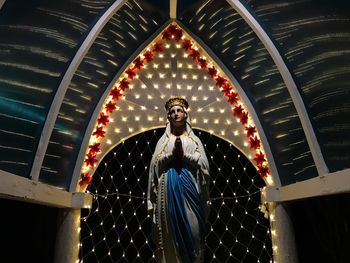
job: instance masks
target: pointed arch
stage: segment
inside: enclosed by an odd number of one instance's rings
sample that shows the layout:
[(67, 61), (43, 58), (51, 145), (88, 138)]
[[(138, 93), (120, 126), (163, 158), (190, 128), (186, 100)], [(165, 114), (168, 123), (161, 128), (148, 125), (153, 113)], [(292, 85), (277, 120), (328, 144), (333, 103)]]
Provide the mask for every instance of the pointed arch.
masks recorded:
[[(158, 101), (152, 103), (153, 96), (159, 98), (163, 101), (168, 96), (174, 93), (181, 92), (190, 97), (198, 107), (196, 112), (191, 112), (195, 114), (205, 108), (207, 116), (218, 111), (213, 105), (223, 105), (222, 101), (229, 99), (225, 109), (220, 109), (220, 113), (229, 113), (232, 120), (232, 110), (237, 122), (241, 122), (239, 134), (241, 138), (245, 138), (244, 147), (237, 146), (241, 149), (248, 146), (248, 150), (243, 150), (245, 155), (256, 161), (256, 166), (260, 174), (267, 179), (268, 186), (279, 182), (277, 172), (273, 164), (274, 182), (270, 176), (270, 169), (265, 154), (265, 148), (269, 149), (268, 145), (260, 125), (257, 127), (258, 120), (247, 98), (236, 80), (232, 76), (226, 76), (225, 71), (221, 72), (222, 66), (216, 63), (196, 41), (176, 23), (172, 22), (162, 33), (155, 37), (153, 42), (146, 48), (128, 65), (115, 83), (111, 83), (109, 89), (105, 94), (105, 100), (100, 105), (101, 110), (97, 109), (91, 121), (84, 140), (74, 172), (70, 190), (74, 190), (77, 185), (79, 175), (81, 174), (80, 185), (88, 184), (100, 158), (96, 159), (100, 151), (105, 152), (111, 147), (105, 145), (114, 144), (107, 138), (103, 145), (98, 141), (108, 133), (106, 127), (114, 111), (119, 111), (117, 117), (121, 119), (120, 123), (124, 122), (125, 127), (122, 136), (127, 137), (130, 133), (134, 133), (134, 128), (129, 128), (126, 132), (126, 124), (130, 125), (129, 120), (134, 116), (126, 114), (126, 106), (132, 112), (136, 106), (143, 111), (148, 110), (153, 113), (149, 115), (142, 113), (138, 118), (147, 118), (150, 123), (147, 127), (138, 125), (137, 129), (141, 131), (147, 130), (150, 126), (155, 126), (166, 122), (159, 112), (162, 106)], [(182, 78), (187, 80), (187, 73), (180, 76), (178, 68), (182, 68), (182, 63), (170, 59), (183, 53), (168, 50), (166, 54), (172, 62), (163, 66), (175, 70), (168, 78), (172, 79), (171, 84), (161, 84), (166, 87), (161, 91), (157, 83), (153, 85), (150, 81), (152, 74), (145, 75), (141, 73), (147, 66), (152, 64), (154, 68), (159, 69), (153, 59), (165, 57), (161, 52), (170, 48), (177, 49), (184, 48), (183, 57), (190, 60), (187, 70), (193, 69), (193, 72), (201, 72), (206, 74), (202, 79), (198, 79), (197, 75), (192, 74), (192, 80), (186, 88), (175, 82)], [(138, 105), (134, 102), (141, 96), (134, 93), (135, 98), (130, 97), (128, 89), (134, 89), (134, 81), (143, 81), (141, 88), (146, 90), (148, 86), (153, 86), (153, 94), (144, 94), (143, 102), (145, 105)], [(199, 101), (192, 90), (192, 86), (196, 86), (201, 96), (204, 92), (201, 83), (208, 80), (212, 82), (208, 89), (212, 96), (203, 96), (203, 100)], [(196, 120), (194, 126), (203, 124), (203, 129), (214, 133), (213, 129), (208, 128), (208, 119), (204, 118), (202, 123)], [(218, 119), (211, 119), (213, 127), (223, 121)], [(159, 80), (166, 74), (154, 69), (155, 74), (159, 74)], [(93, 137), (88, 148), (87, 143), (90, 133)], [(234, 121), (227, 121), (226, 128), (232, 126)], [(86, 166), (83, 165), (82, 172), (78, 174), (79, 169), (84, 161)], [(225, 137), (225, 131), (218, 131)], [(271, 163), (273, 163), (272, 155), (270, 155)], [(104, 121), (99, 123), (102, 117)], [(93, 130), (96, 121), (98, 122)], [(124, 111), (120, 110), (123, 106)], [(229, 131), (236, 135), (235, 132)], [(117, 128), (114, 129), (118, 133)]]

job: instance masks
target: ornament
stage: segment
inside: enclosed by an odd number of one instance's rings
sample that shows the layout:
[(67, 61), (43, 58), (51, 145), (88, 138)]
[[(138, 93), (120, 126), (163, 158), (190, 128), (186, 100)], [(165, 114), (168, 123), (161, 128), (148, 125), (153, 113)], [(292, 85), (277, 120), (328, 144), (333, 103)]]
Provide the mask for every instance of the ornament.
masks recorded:
[(250, 125), (249, 127), (245, 127), (245, 129), (247, 132), (246, 134), (248, 138), (252, 136), (256, 133), (256, 127)]
[(101, 125), (106, 126), (107, 124), (108, 122), (109, 124), (109, 116), (104, 114), (104, 112), (101, 112), (99, 117), (97, 121), (98, 121), (98, 125)]
[(95, 138), (101, 137), (105, 137), (105, 131), (104, 131), (102, 126), (98, 126), (94, 132), (91, 134), (97, 137)]
[(80, 186), (82, 186), (90, 184), (91, 180), (92, 182), (92, 177), (88, 175), (90, 174), (88, 173), (84, 174), (81, 174), (81, 179), (79, 183)]
[(124, 91), (129, 88), (129, 84), (130, 84), (124, 77), (119, 83), (119, 88), (123, 91)]
[(100, 146), (101, 143), (95, 143), (91, 145), (89, 145), (89, 150), (90, 148), (88, 155), (93, 156), (97, 156), (95, 155), (101, 151)]
[(143, 65), (144, 67), (144, 62), (141, 58), (140, 56), (136, 58), (133, 62), (134, 64), (134, 68), (138, 69), (138, 70), (142, 69)]
[(255, 161), (258, 167), (262, 165), (262, 164), (266, 162), (265, 156), (260, 150), (258, 154), (257, 152), (254, 158), (254, 162)]
[(146, 51), (143, 55), (146, 62), (148, 63), (152, 61), (154, 57), (153, 53), (150, 51)]
[(116, 108), (116, 103), (112, 102), (114, 101), (109, 101), (105, 106), (105, 110), (110, 113), (112, 113)]
[(152, 52), (153, 51), (157, 53), (159, 53), (163, 51), (164, 49), (164, 45), (162, 43), (158, 42), (153, 46)]
[(216, 76), (217, 72), (217, 71), (214, 66), (210, 68), (208, 68), (208, 74), (212, 77), (210, 78), (214, 78)]
[(250, 147), (251, 149), (256, 150), (256, 149), (260, 148), (260, 140), (256, 137), (258, 136), (253, 136), (255, 137), (250, 137), (249, 139)]

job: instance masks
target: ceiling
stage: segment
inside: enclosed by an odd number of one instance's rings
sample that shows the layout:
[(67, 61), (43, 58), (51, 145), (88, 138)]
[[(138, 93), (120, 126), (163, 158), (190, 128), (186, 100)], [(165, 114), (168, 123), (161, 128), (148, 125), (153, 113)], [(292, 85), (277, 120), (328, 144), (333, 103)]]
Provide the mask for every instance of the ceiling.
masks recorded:
[(176, 18), (170, 18), (169, 9), (173, 10), (174, 1), (81, 1), (7, 0), (0, 9), (0, 169), (20, 176), (27, 177), (60, 187), (68, 188), (77, 159), (89, 124), (95, 116), (94, 112), (113, 84), (127, 66), (162, 30), (173, 19), (203, 47), (230, 77), (236, 81), (249, 101), (260, 123), (273, 157), (282, 185), (304, 180), (329, 172), (339, 171), (350, 167), (350, 98), (349, 94), (350, 72), (350, 5), (341, 1), (294, 1), (290, 0), (236, 1), (176, 1)]

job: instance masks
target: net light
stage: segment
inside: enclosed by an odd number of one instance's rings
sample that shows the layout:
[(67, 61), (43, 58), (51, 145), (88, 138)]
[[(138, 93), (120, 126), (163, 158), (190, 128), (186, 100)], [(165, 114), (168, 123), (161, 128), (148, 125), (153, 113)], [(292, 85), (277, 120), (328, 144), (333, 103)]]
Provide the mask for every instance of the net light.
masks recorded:
[[(209, 119), (211, 123), (213, 121), (215, 124), (217, 124), (220, 122), (217, 120), (219, 119), (212, 120), (214, 119)], [(165, 86), (168, 87), (167, 85), (169, 85), (169, 90), (171, 88), (171, 84), (168, 84)], [(164, 120), (162, 119), (161, 121), (161, 118), (159, 118), (157, 119), (161, 122)], [(225, 206), (224, 204), (226, 203), (222, 202), (222, 206), (224, 207)], [(126, 182), (127, 178), (127, 177), (125, 177), (124, 179)], [(208, 79), (205, 77), (207, 76), (203, 77), (203, 79)], [(214, 131), (210, 131), (210, 133), (214, 133)], [(198, 90), (202, 90), (203, 89), (202, 87)], [(196, 119), (193, 119), (192, 122), (195, 123), (194, 120)], [(222, 130), (221, 133), (221, 135), (223, 131), (224, 133), (224, 130)], [(125, 97), (123, 97), (123, 100), (125, 100)], [(211, 156), (211, 159), (213, 159), (213, 156)], [(131, 202), (131, 199), (129, 199), (129, 202)], [(156, 75), (154, 78), (155, 78), (158, 76)], [(213, 89), (214, 91), (214, 87), (213, 85)], [(135, 90), (137, 89), (135, 86)], [(137, 181), (139, 182), (139, 178)], [(231, 215), (232, 216), (233, 216), (232, 212)], [(143, 86), (146, 87), (146, 85)], [(162, 95), (164, 96), (163, 98), (166, 96)], [(146, 110), (146, 109), (147, 108), (143, 109)], [(218, 122), (218, 123), (216, 123), (214, 122)], [(149, 144), (149, 142), (146, 143)], [(238, 202), (238, 200), (235, 201)], [(123, 256), (125, 256), (124, 253)], [(149, 122), (148, 118), (147, 119)], [(119, 131), (120, 133), (120, 128)], [(231, 131), (230, 133), (232, 134)], [(215, 185), (215, 180), (214, 183)], [(118, 198), (119, 200), (119, 195)], [(145, 169), (147, 169), (146, 167)], [(149, 217), (148, 215), (147, 217)], [(175, 75), (176, 77), (176, 74)], [(151, 86), (150, 87), (151, 89)], [(221, 111), (220, 112), (221, 114)], [(221, 243), (221, 240), (220, 241)], [(154, 255), (153, 256), (154, 258)]]

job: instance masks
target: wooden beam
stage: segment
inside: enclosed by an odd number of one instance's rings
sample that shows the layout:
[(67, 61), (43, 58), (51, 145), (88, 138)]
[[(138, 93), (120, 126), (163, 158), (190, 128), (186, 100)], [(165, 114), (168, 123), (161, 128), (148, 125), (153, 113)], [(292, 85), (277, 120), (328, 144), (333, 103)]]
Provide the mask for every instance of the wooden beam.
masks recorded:
[(266, 187), (262, 192), (262, 197), (263, 201), (268, 202), (281, 202), (297, 200), (314, 197), (321, 196), (346, 193), (350, 193), (350, 168), (345, 170), (339, 171), (300, 182), (281, 187)]
[(26, 178), (22, 177), (0, 170), (0, 197), (3, 198), (26, 202), (55, 207), (64, 208), (90, 208), (92, 204), (92, 195), (87, 193), (77, 192), (75, 193), (66, 191), (53, 186), (48, 185), (43, 183)]
[(177, 0), (170, 0), (170, 7), (169, 14), (171, 19), (176, 19), (177, 17)]

